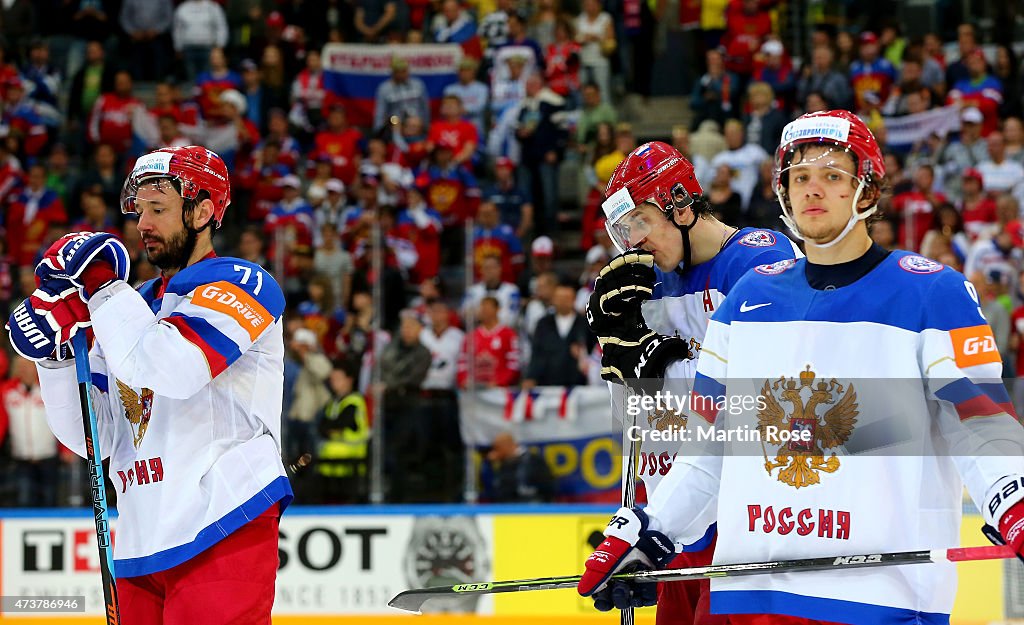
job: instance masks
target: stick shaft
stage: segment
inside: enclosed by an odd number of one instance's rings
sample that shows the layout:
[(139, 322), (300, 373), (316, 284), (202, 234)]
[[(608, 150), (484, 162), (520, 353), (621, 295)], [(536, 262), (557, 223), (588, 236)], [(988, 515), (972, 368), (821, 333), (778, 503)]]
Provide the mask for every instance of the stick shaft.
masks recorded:
[[(954, 562), (976, 560), (1005, 559), (1016, 557), (1013, 549), (1005, 546), (985, 546), (948, 549), (839, 556), (786, 560), (768, 562), (714, 565), (682, 569), (674, 569), (618, 574), (612, 577), (619, 580), (648, 583), (764, 574), (847, 569), (932, 563), (946, 561)], [(575, 587), (580, 579), (579, 575), (477, 583), (408, 590), (398, 594), (388, 603), (392, 607), (408, 611), (418, 612), (425, 601), (441, 596), (521, 592)]]
[(117, 592), (115, 582), (110, 528), (107, 510), (105, 476), (99, 442), (97, 418), (91, 402), (91, 372), (89, 362), (87, 337), (84, 330), (76, 333), (73, 339), (78, 387), (84, 427), (85, 443), (90, 472), (90, 483), (105, 605), (105, 616), (107, 625), (119, 625), (120, 621)]
[[(621, 501), (622, 507), (631, 508), (635, 505), (636, 487), (636, 457), (637, 453), (636, 442), (630, 434), (632, 426), (636, 425), (637, 416), (634, 411), (627, 410), (632, 391), (629, 385), (625, 384), (622, 389), (623, 403), (619, 411), (622, 416), (622, 445), (623, 459)], [(634, 611), (632, 607), (628, 607), (620, 611), (620, 625), (634, 625)], [(631, 421), (627, 426), (627, 417), (632, 411)]]

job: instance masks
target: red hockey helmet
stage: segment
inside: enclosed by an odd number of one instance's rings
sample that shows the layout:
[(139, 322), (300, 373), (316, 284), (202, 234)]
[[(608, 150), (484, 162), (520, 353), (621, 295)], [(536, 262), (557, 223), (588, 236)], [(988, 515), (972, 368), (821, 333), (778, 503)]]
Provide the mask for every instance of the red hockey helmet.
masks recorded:
[(201, 146), (190, 146), (162, 148), (142, 156), (137, 160), (123, 187), (121, 197), (121, 211), (126, 214), (134, 214), (136, 195), (141, 184), (159, 178), (175, 181), (177, 190), (186, 201), (195, 200), (200, 191), (206, 191), (214, 205), (213, 220), (216, 226), (220, 226), (227, 208), (230, 204), (230, 181), (226, 165), (219, 155)]
[(656, 141), (644, 144), (633, 150), (615, 169), (607, 184), (605, 192), (606, 199), (602, 205), (606, 218), (606, 228), (613, 242), (620, 251), (625, 251), (633, 245), (628, 227), (623, 226), (626, 217), (636, 208), (647, 201), (653, 203), (671, 219), (673, 209), (680, 210), (692, 204), (704, 192), (696, 178), (692, 164), (677, 150), (668, 144)]
[[(880, 180), (885, 174), (885, 166), (882, 152), (873, 134), (859, 117), (847, 110), (832, 110), (808, 113), (799, 117), (784, 128), (780, 144), (776, 152), (776, 172), (783, 174), (788, 167), (795, 149), (799, 146), (811, 143), (826, 146), (832, 146), (850, 151), (856, 158), (857, 164), (856, 179), (866, 182)], [(785, 185), (789, 181), (782, 176), (776, 176), (776, 185)]]

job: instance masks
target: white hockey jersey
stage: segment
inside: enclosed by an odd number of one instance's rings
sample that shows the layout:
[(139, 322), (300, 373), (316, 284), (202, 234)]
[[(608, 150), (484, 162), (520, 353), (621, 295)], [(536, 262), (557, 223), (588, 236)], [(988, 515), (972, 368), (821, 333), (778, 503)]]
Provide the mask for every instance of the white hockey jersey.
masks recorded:
[[(732, 288), (745, 273), (754, 267), (800, 256), (800, 251), (784, 234), (771, 230), (744, 228), (733, 235), (722, 250), (710, 260), (690, 268), (683, 272), (663, 272), (655, 266), (656, 282), (651, 299), (644, 303), (642, 312), (648, 327), (662, 335), (678, 335), (689, 340), (691, 349), (699, 353), (710, 320)], [(671, 466), (678, 444), (646, 441), (642, 445), (638, 468), (648, 494), (652, 493)], [(692, 380), (696, 372), (697, 358), (690, 360), (681, 360), (671, 364), (666, 371), (667, 378)]]
[[(958, 546), (964, 482), (987, 522), (995, 525), (1005, 510), (1024, 496), (1024, 489), (1014, 488), (1024, 476), (1024, 436), (1000, 377), (1001, 363), (991, 330), (980, 311), (977, 295), (963, 275), (914, 253), (894, 252), (854, 284), (831, 290), (815, 290), (807, 284), (804, 259), (754, 268), (736, 286), (711, 320), (694, 385), (697, 404), (686, 428), (713, 423), (720, 435), (734, 435), (733, 441), (685, 442), (672, 470), (654, 493), (648, 510), (656, 527), (684, 545), (700, 537), (708, 525), (716, 521), (719, 535), (714, 561), (727, 563), (945, 548)], [(928, 564), (830, 572), (778, 574), (712, 580), (712, 613), (773, 613), (851, 624), (948, 623), (957, 582), (953, 564)], [(742, 438), (752, 430), (768, 432), (769, 426), (801, 438), (786, 442), (777, 437)], [(760, 399), (739, 405), (744, 396)]]
[[(150, 281), (136, 291), (122, 281), (98, 291), (89, 301), (96, 341), (89, 355), (101, 451), (110, 458), (110, 477), (117, 490), (118, 517), (114, 552), (116, 576), (133, 577), (165, 570), (191, 559), (279, 502), (283, 510), (293, 496), (281, 459), (280, 436), (283, 384), (282, 291), (271, 275), (257, 265), (240, 259), (213, 257), (180, 270), (161, 288), (161, 281)], [(49, 425), (60, 441), (81, 456), (86, 454), (73, 360), (38, 369)]]

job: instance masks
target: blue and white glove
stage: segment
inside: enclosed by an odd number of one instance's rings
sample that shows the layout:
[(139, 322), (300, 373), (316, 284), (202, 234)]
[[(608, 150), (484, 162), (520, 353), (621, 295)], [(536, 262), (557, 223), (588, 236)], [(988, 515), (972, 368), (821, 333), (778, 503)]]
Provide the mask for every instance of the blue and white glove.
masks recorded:
[[(37, 310), (32, 307), (33, 296), (24, 300), (12, 312), (7, 325), (10, 341), (16, 352), (28, 360), (39, 361), (48, 359), (63, 360), (72, 356), (70, 339), (79, 328), (88, 324), (88, 311), (80, 297), (77, 288), (71, 287), (67, 293), (77, 300), (82, 308), (61, 300), (49, 310)], [(84, 322), (76, 318), (81, 316), (78, 310), (84, 310)], [(66, 327), (62, 327), (58, 319), (65, 319)]]
[(608, 581), (614, 574), (663, 568), (675, 557), (674, 545), (664, 533), (649, 529), (650, 519), (641, 508), (628, 508), (622, 507), (612, 518), (605, 531), (605, 540), (587, 559), (584, 572), (578, 585), (579, 595), (593, 597), (595, 608), (601, 611), (655, 605), (657, 601), (657, 585), (653, 583), (643, 583), (635, 584), (616, 580)]
[(130, 268), (130, 260), (124, 244), (114, 235), (107, 233), (77, 232), (63, 236), (52, 244), (36, 268), (35, 273), (40, 284), (50, 283), (54, 280), (67, 280), (75, 286), (81, 289), (86, 300), (101, 287), (114, 280), (127, 280)]

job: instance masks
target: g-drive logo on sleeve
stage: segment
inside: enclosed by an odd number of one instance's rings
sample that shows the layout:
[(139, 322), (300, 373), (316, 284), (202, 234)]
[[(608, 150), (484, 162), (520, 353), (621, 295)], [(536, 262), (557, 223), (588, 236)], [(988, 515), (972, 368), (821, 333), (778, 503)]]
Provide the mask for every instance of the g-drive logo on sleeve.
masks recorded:
[(961, 368), (984, 364), (1001, 362), (1002, 360), (995, 342), (993, 333), (988, 323), (971, 327), (951, 329), (950, 334), (953, 345), (956, 364)]
[(811, 117), (793, 121), (786, 126), (783, 131), (781, 141), (784, 144), (803, 139), (814, 138), (819, 138), (841, 142), (845, 142), (849, 139), (850, 124), (848, 120), (835, 117)]
[(254, 298), (248, 293), (231, 282), (221, 281), (197, 287), (192, 298), (192, 304), (226, 314), (238, 322), (240, 326), (248, 332), (251, 340), (255, 341), (265, 326), (273, 321), (273, 316)]

